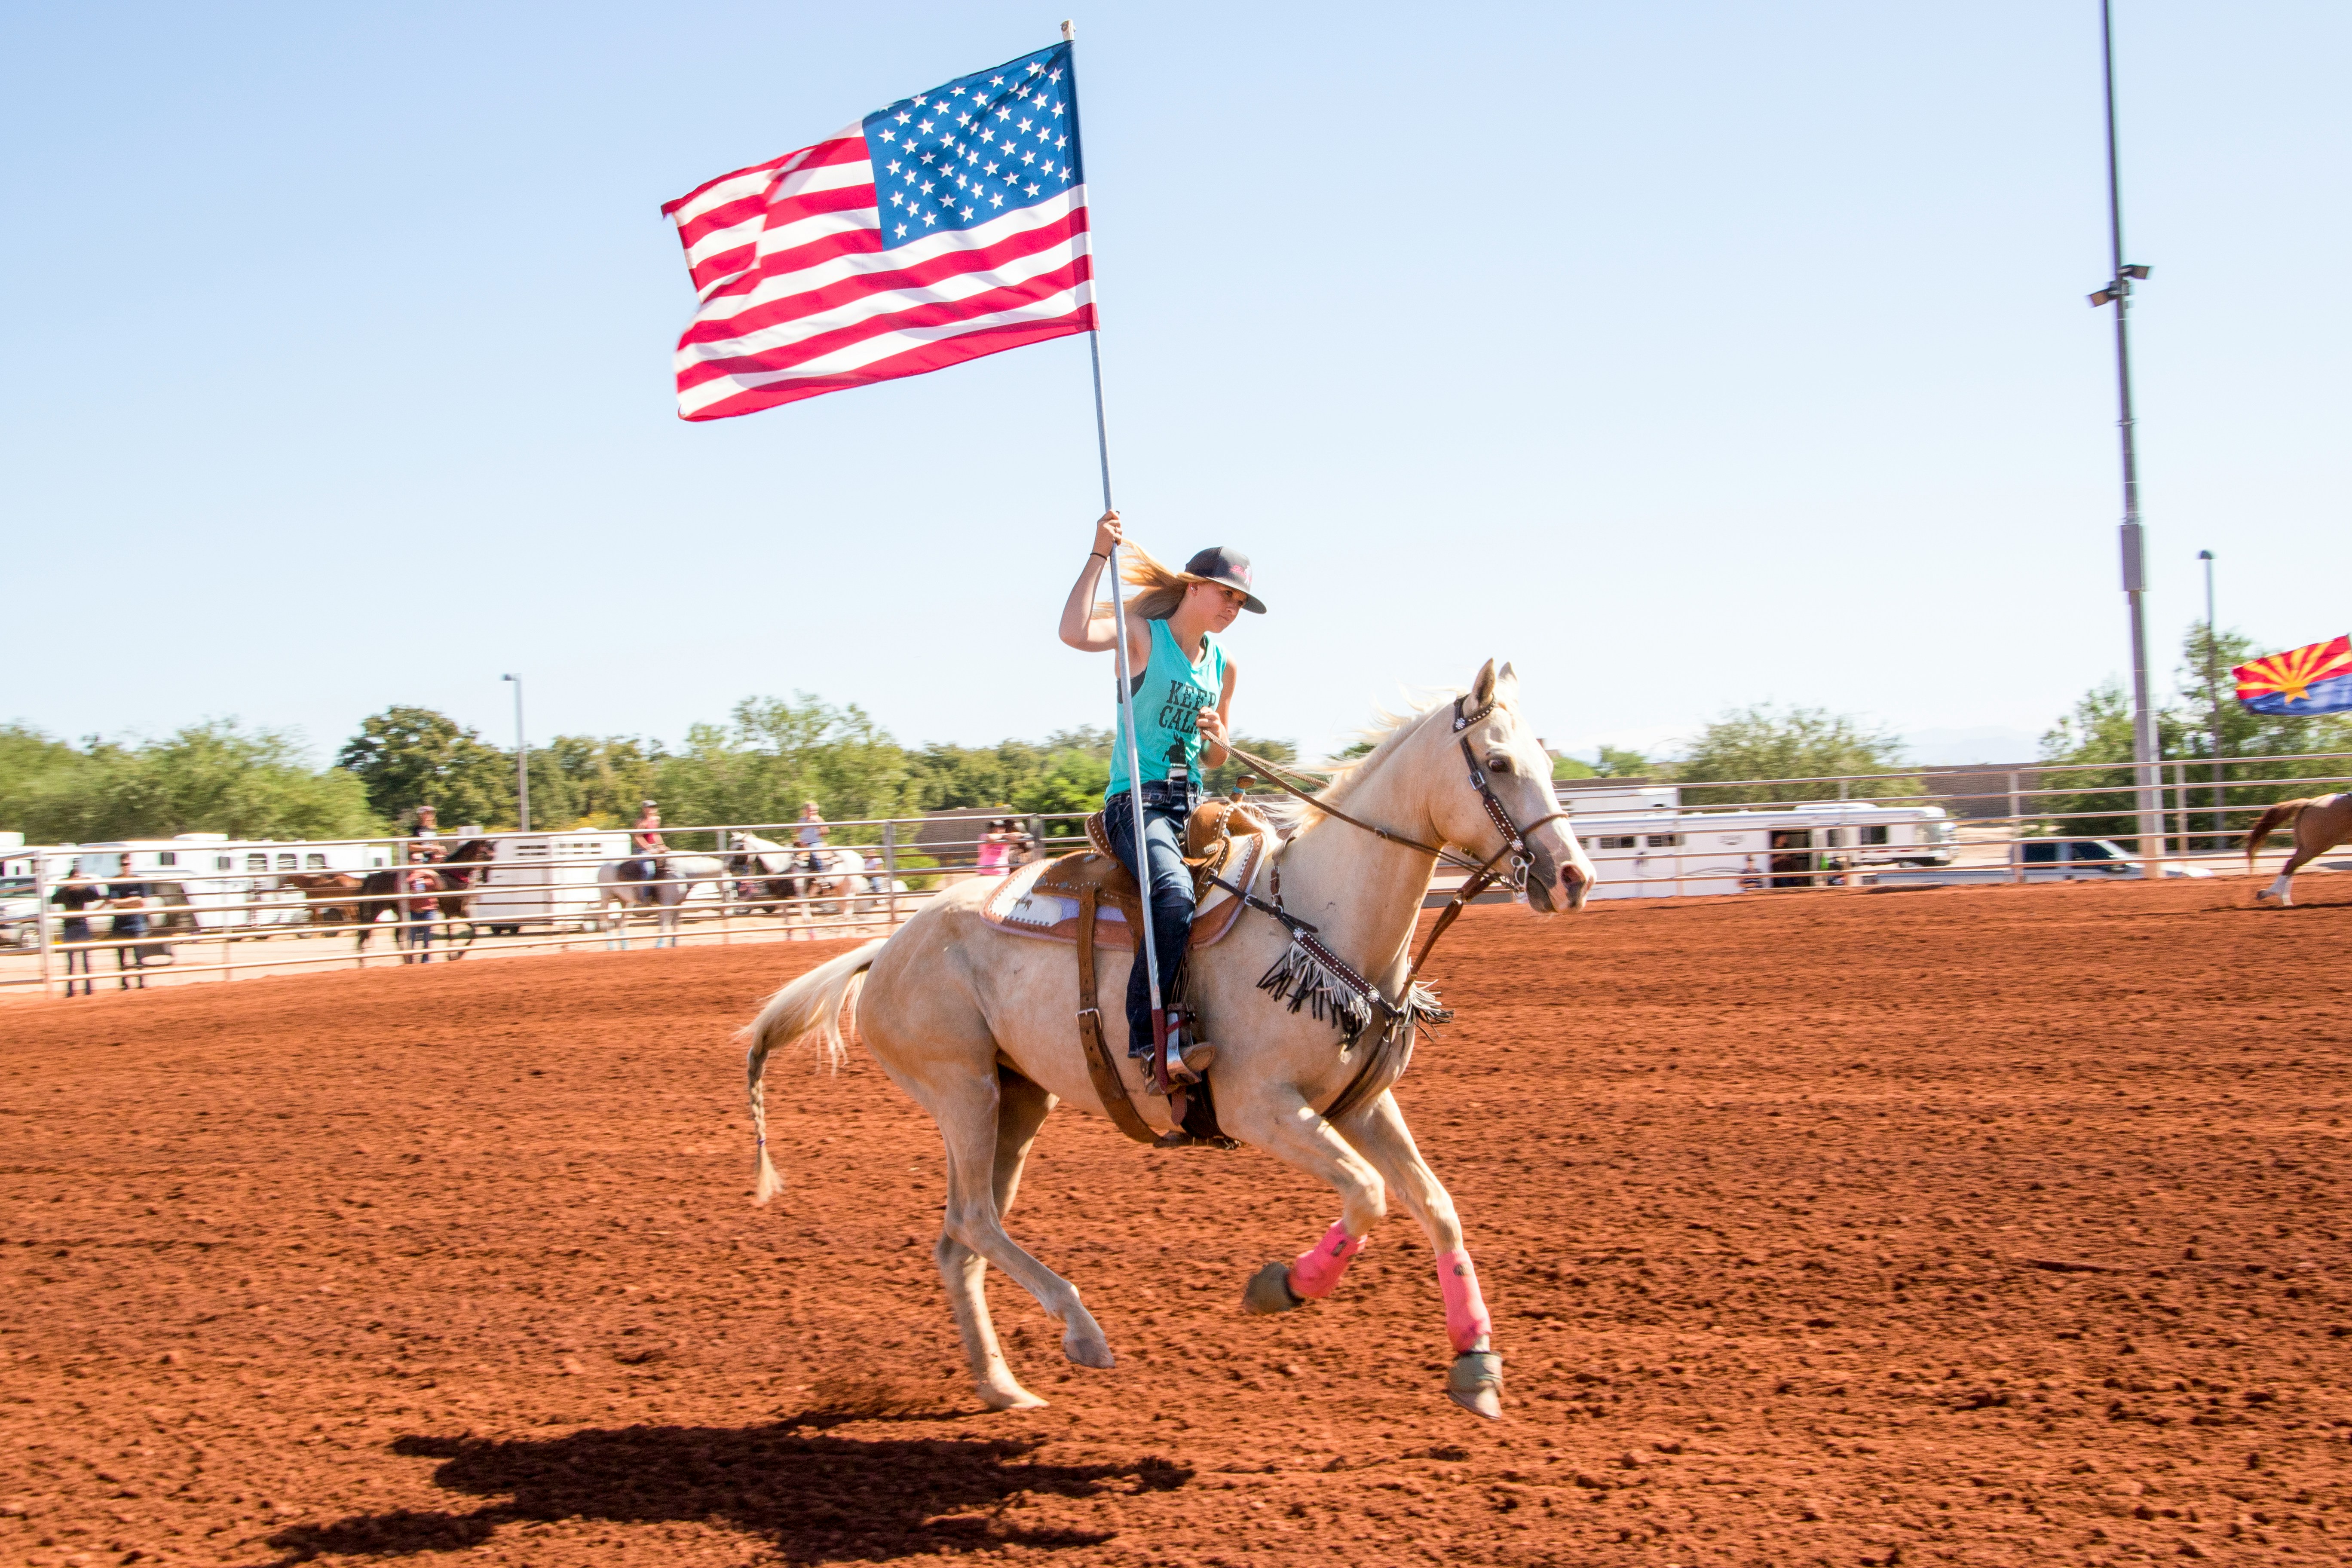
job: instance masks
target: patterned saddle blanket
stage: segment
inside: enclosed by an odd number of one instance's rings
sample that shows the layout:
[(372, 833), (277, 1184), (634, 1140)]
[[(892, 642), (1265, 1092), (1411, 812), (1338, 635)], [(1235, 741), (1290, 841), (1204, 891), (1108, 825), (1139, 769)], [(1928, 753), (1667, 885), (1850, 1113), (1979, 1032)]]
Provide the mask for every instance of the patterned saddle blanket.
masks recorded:
[[(1091, 851), (1080, 851), (1021, 868), (1007, 879), (982, 906), (985, 920), (1003, 930), (1020, 935), (1073, 944), (1076, 942), (1081, 892), (1089, 885), (1097, 890), (1097, 943), (1130, 952), (1136, 948), (1135, 923), (1141, 916), (1135, 880), (1116, 858)], [(1227, 847), (1196, 870), (1197, 903), (1189, 945), (1192, 950), (1213, 945), (1231, 930), (1244, 907), (1238, 898), (1201, 873), (1211, 872), (1239, 888), (1250, 889), (1272, 841), (1268, 834), (1238, 832), (1221, 841)]]

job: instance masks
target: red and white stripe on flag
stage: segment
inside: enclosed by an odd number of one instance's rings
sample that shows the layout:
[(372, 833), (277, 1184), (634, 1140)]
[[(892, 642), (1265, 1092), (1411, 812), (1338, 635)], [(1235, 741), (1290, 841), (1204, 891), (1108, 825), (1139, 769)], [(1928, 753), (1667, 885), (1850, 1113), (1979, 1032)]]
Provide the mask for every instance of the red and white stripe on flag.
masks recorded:
[(681, 418), (703, 421), (737, 416), (841, 389), (929, 372), (1029, 343), (1091, 330), (1095, 324), (1085, 191), (1082, 183), (958, 228), (887, 238), (866, 130), (870, 120), (805, 149), (714, 179), (663, 208), (677, 225), (700, 304), (679, 342), (675, 365)]

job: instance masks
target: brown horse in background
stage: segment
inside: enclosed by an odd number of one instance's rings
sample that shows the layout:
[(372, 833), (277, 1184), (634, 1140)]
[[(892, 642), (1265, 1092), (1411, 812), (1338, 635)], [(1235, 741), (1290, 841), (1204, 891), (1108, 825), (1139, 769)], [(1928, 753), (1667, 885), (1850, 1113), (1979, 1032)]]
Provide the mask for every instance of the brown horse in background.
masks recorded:
[(2256, 893), (2256, 901), (2274, 898), (2282, 908), (2292, 907), (2291, 880), (2297, 868), (2352, 837), (2352, 794), (2340, 793), (2323, 796), (2278, 802), (2266, 808), (2249, 829), (2244, 843), (2250, 877), (2254, 871), (2254, 854), (2277, 826), (2293, 823), (2294, 849), (2272, 886)]
[[(467, 839), (436, 864), (426, 868), (436, 879), (436, 900), (441, 916), (449, 921), (467, 919), (477, 880), (495, 853), (492, 840), (486, 838)], [(363, 952), (373, 927), (388, 908), (398, 915), (398, 906), (404, 897), (398, 878), (412, 868), (404, 866), (372, 871), (362, 880), (352, 900), (358, 935), (355, 952)], [(463, 956), (462, 949), (448, 953), (450, 962)]]
[(294, 889), (302, 894), (310, 924), (333, 927), (348, 923), (356, 916), (352, 900), (363, 884), (362, 876), (336, 871), (282, 874), (278, 879), (278, 886)]

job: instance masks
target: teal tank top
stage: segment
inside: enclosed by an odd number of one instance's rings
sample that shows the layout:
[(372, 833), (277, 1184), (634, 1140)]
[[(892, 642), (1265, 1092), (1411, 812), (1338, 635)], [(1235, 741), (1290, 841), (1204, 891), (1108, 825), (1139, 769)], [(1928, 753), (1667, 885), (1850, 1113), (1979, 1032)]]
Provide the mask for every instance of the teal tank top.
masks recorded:
[[(1196, 719), (1202, 708), (1214, 708), (1222, 695), (1226, 665), (1224, 654), (1213, 636), (1204, 633), (1202, 658), (1189, 662), (1164, 620), (1149, 621), (1151, 638), (1150, 657), (1136, 680), (1133, 701), (1140, 766), (1147, 781), (1167, 778), (1171, 745), (1181, 747), (1189, 780), (1196, 789), (1201, 786), (1200, 756), (1202, 745)], [(1124, 706), (1120, 708), (1106, 802), (1130, 788)]]

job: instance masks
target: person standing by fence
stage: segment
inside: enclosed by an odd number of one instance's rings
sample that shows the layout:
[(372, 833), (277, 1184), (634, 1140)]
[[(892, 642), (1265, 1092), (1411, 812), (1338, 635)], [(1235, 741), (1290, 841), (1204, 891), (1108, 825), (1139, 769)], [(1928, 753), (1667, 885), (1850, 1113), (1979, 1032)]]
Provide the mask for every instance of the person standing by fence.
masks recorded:
[(75, 973), (80, 973), (80, 995), (93, 994), (94, 982), (91, 976), (91, 924), (87, 913), (93, 906), (103, 907), (102, 890), (94, 883), (74, 875), (60, 882), (50, 893), (49, 902), (64, 910), (58, 941), (66, 947), (67, 996), (76, 995)]
[(977, 845), (977, 875), (985, 878), (1000, 878), (1007, 875), (1012, 847), (1010, 824), (1003, 819), (990, 819), (986, 832)]
[(124, 851), (118, 879), (104, 889), (106, 902), (111, 913), (110, 931), (118, 976), (118, 989), (140, 988), (146, 988), (138, 944), (148, 933), (151, 923), (145, 911), (149, 902), (148, 888), (142, 882), (128, 879), (131, 869), (131, 853)]
[(442, 889), (442, 878), (427, 865), (424, 849), (413, 848), (410, 852), (410, 864), (402, 871), (400, 912), (406, 950), (403, 956), (403, 963), (428, 963), (437, 910), (437, 896)]

